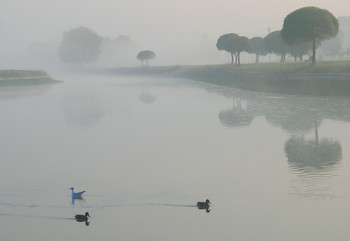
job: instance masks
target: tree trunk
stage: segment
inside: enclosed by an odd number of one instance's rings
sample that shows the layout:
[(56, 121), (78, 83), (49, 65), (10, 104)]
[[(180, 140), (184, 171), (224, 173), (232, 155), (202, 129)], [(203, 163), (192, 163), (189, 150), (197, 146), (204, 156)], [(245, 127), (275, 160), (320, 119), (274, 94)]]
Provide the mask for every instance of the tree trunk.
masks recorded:
[(259, 54), (256, 54), (256, 63), (259, 63)]
[(316, 61), (316, 40), (313, 40), (313, 48), (312, 46), (313, 50), (312, 61), (312, 65), (314, 65)]
[(239, 51), (237, 55), (238, 61), (238, 66), (240, 66), (240, 53)]
[(231, 51), (231, 63), (233, 66), (234, 60), (234, 55)]

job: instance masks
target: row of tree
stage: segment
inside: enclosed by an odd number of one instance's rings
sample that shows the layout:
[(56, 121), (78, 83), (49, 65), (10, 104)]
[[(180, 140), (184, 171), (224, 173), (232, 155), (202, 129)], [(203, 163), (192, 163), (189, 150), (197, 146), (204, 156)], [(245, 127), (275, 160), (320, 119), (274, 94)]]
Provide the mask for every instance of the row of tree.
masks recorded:
[(334, 38), (339, 33), (339, 24), (337, 19), (329, 11), (315, 7), (305, 7), (292, 12), (284, 20), (282, 31), (273, 31), (263, 38), (261, 37), (253, 37), (252, 39), (233, 33), (224, 34), (218, 38), (216, 46), (218, 50), (223, 50), (229, 52), (231, 56), (231, 62), (240, 65), (240, 56), (241, 52), (255, 53), (256, 57), (256, 62), (259, 62), (259, 55), (265, 55), (269, 53), (274, 53), (281, 56), (281, 62), (284, 62), (287, 54), (294, 56), (295, 60), (299, 57), (302, 61), (303, 55), (312, 50), (312, 64), (314, 64), (316, 60), (316, 48), (326, 39)]
[[(101, 47), (102, 43), (106, 40), (101, 37), (91, 29), (84, 27), (79, 27), (70, 30), (64, 34), (62, 39), (61, 44), (58, 50), (60, 58), (63, 62), (70, 63), (80, 64), (81, 68), (86, 62), (87, 63), (95, 62), (98, 58), (101, 52)], [(149, 50), (144, 50), (137, 54), (136, 58), (140, 60), (143, 67), (144, 65), (148, 66), (148, 61), (156, 56), (154, 52)], [(123, 38), (118, 38), (119, 42), (122, 42), (124, 46), (126, 42), (128, 45), (131, 41), (124, 36)]]
[[(316, 48), (320, 45), (322, 41), (335, 37), (339, 31), (339, 24), (337, 19), (327, 10), (314, 7), (305, 7), (288, 14), (284, 20), (282, 31), (273, 31), (263, 38), (261, 37), (254, 37), (250, 39), (244, 36), (240, 36), (235, 33), (228, 33), (223, 35), (218, 38), (216, 46), (218, 50), (223, 50), (229, 52), (231, 56), (231, 63), (239, 65), (241, 64), (240, 56), (242, 52), (252, 53), (256, 55), (256, 62), (259, 62), (259, 56), (273, 53), (281, 56), (281, 62), (284, 62), (288, 53), (295, 57), (295, 61), (298, 57), (301, 61), (305, 53), (312, 52), (312, 63), (314, 64), (316, 60)], [(82, 66), (84, 63), (95, 62), (100, 54), (100, 49), (103, 39), (90, 29), (85, 27), (80, 27), (72, 29), (64, 34), (59, 49), (59, 55), (62, 61), (69, 63), (77, 63)], [(136, 57), (141, 61), (142, 66), (147, 65), (149, 60), (155, 57), (155, 53), (149, 50), (145, 50), (138, 53)], [(126, 42), (124, 37), (122, 42)]]

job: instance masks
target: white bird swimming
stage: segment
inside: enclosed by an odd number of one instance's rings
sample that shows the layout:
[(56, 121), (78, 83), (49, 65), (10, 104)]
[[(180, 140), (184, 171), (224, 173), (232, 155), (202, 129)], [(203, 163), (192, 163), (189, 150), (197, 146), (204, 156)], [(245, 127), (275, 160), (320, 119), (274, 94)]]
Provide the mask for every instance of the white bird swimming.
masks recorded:
[(74, 192), (74, 188), (72, 188), (74, 187), (68, 188), (72, 190), (72, 198), (82, 197), (81, 196), (82, 194), (86, 192), (84, 191), (78, 192)]

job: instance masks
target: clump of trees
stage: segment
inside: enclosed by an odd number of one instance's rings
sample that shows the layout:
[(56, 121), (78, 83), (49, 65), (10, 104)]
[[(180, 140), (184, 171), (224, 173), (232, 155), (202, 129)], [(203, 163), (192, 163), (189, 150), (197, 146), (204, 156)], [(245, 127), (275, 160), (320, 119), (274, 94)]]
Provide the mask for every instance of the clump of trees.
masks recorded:
[(294, 11), (288, 15), (284, 20), (283, 27), (281, 31), (282, 38), (290, 45), (297, 45), (302, 44), (306, 42), (312, 42), (312, 64), (314, 64), (316, 60), (316, 50), (317, 44), (327, 39), (334, 38), (338, 34), (339, 30), (339, 23), (337, 19), (328, 10), (322, 9), (315, 7), (305, 7)]
[(280, 32), (281, 31), (276, 31), (272, 32), (265, 37), (263, 41), (263, 45), (265, 49), (268, 53), (274, 53), (281, 56), (280, 62), (285, 62), (286, 55), (288, 51), (289, 46), (287, 44), (282, 38)]
[(144, 62), (146, 62), (146, 66), (148, 66), (148, 61), (155, 58), (156, 56), (154, 52), (149, 50), (146, 50), (139, 52), (136, 57), (138, 58), (137, 59), (141, 61), (142, 67), (144, 67)]
[[(315, 7), (305, 7), (294, 11), (285, 17), (282, 30), (272, 32), (265, 36), (264, 38), (257, 36), (252, 39), (233, 33), (224, 34), (218, 38), (216, 46), (218, 50), (223, 50), (229, 52), (231, 56), (231, 62), (240, 65), (240, 53), (244, 51), (246, 52), (255, 54), (255, 62), (259, 63), (259, 56), (269, 53), (273, 53), (281, 56), (280, 62), (285, 62), (287, 54), (293, 56), (295, 61), (298, 59), (302, 60), (304, 55), (311, 51), (312, 51), (312, 64), (314, 64), (316, 60), (316, 48), (320, 45), (322, 41), (333, 38), (339, 33), (339, 24), (337, 19), (329, 11)], [(338, 41), (328, 42), (325, 48), (334, 52), (339, 50), (341, 43), (338, 39)]]
[(84, 27), (77, 27), (79, 28), (74, 28), (64, 33), (61, 43), (58, 49), (60, 59), (64, 62), (69, 63), (76, 63), (81, 65), (81, 68), (84, 63), (95, 62), (100, 54), (100, 46), (102, 42), (101, 37), (92, 30), (88, 28)]
[(232, 33), (221, 35), (217, 41), (217, 42), (216, 46), (218, 50), (223, 50), (229, 52), (231, 56), (231, 64), (235, 63), (236, 65), (240, 65), (240, 55), (242, 51), (248, 52), (248, 53), (252, 51), (252, 45), (248, 38), (244, 36), (239, 36), (238, 34)]
[(267, 52), (265, 48), (263, 42), (264, 44), (264, 38), (260, 37), (257, 36), (250, 39), (251, 44), (252, 46), (252, 51), (250, 52), (255, 54), (255, 62), (258, 63), (259, 63), (259, 56), (264, 55), (262, 56), (267, 55)]

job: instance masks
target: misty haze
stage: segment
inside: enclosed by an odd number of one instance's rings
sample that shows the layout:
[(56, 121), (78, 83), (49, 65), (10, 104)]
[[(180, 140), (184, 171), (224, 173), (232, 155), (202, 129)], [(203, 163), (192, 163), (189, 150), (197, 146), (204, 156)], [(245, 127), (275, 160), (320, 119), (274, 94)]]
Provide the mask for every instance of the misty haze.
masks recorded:
[(326, 1), (297, 0), (290, 2), (262, 1), (238, 2), (226, 0), (208, 1), (204, 0), (150, 1), (91, 0), (87, 1), (2, 0), (0, 11), (0, 223), (0, 240), (147, 240), (151, 241), (172, 240), (303, 241), (348, 241), (350, 218), (350, 136), (350, 3), (344, 0)]

